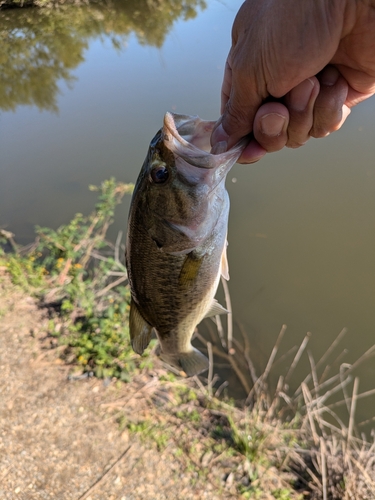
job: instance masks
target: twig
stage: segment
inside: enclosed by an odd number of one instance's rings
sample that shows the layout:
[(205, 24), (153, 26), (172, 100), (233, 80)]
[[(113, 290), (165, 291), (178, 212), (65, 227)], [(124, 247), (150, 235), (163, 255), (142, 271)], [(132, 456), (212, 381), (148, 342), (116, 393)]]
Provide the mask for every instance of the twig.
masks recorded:
[(133, 445), (130, 445), (120, 456), (113, 464), (98, 480), (94, 482), (92, 486), (77, 499), (79, 500), (83, 500), (87, 498), (89, 494), (93, 492), (98, 486), (107, 476), (120, 462), (126, 455)]
[(308, 355), (311, 368), (311, 372), (314, 386), (315, 392), (316, 395), (319, 396), (318, 389), (318, 382), (317, 375), (316, 366), (314, 362), (313, 356), (310, 350), (308, 350), (307, 353)]
[[(219, 350), (216, 346), (212, 346), (212, 350), (214, 354), (221, 357), (226, 359), (230, 364), (245, 390), (248, 395), (250, 390), (250, 386), (245, 376), (240, 369), (236, 363), (235, 357)], [(207, 346), (207, 342), (202, 335), (197, 331), (196, 336), (203, 344), (203, 345)]]
[(286, 359), (290, 356), (295, 353), (296, 350), (298, 350), (298, 345), (297, 347), (296, 345), (291, 348), (279, 358), (274, 362), (273, 367), (275, 370), (275, 367), (279, 365)]
[(319, 399), (319, 404), (323, 404), (327, 399), (340, 390), (343, 390), (344, 393), (344, 388), (350, 383), (352, 379), (351, 377), (347, 377), (346, 379), (341, 381), (339, 384), (323, 394)]
[(359, 378), (357, 376), (354, 381), (352, 397), (350, 412), (349, 425), (348, 429), (347, 444), (347, 449), (353, 434), (354, 424), (354, 419), (356, 407), (359, 382)]
[(281, 329), (275, 344), (273, 348), (269, 359), (263, 374), (260, 378), (262, 379), (262, 382), (265, 382), (268, 376), (273, 364), (275, 358), (284, 335), (287, 328), (288, 327), (284, 324)]
[(249, 403), (255, 391), (256, 395), (258, 390), (258, 389), (266, 380), (271, 369), (273, 363), (278, 351), (279, 346), (285, 333), (287, 326), (283, 324), (275, 344), (273, 348), (267, 364), (263, 374), (261, 375), (253, 386), (253, 388), (249, 391), (246, 399), (245, 404)]
[[(304, 470), (308, 472), (308, 473), (312, 479), (316, 484), (319, 489), (321, 489), (322, 486), (321, 483), (318, 478), (308, 466), (307, 466), (305, 461), (297, 454), (295, 457), (296, 459), (301, 465)], [(310, 483), (309, 486), (311, 487)]]
[(203, 385), (198, 376), (196, 374), (193, 378), (193, 379), (196, 383), (202, 392), (204, 396), (209, 396), (209, 395), (206, 389)]
[(311, 336), (311, 332), (308, 332), (302, 342), (298, 350), (290, 367), (285, 378), (285, 383), (286, 383), (293, 373), (309, 341)]
[(343, 350), (337, 357), (333, 362), (332, 365), (327, 364), (320, 378), (319, 383), (321, 383), (325, 380), (326, 376), (333, 366), (337, 365), (341, 360), (348, 352), (348, 350), (347, 349), (343, 349)]
[(210, 396), (212, 396), (213, 372), (213, 357), (212, 346), (211, 342), (207, 342), (207, 346), (209, 362), (208, 377), (208, 389)]
[(350, 372), (357, 368), (360, 365), (366, 360), (375, 355), (375, 345), (374, 345), (368, 349), (360, 358), (353, 363), (349, 369), (348, 372), (350, 371)]
[(321, 458), (321, 462), (322, 484), (323, 496), (323, 500), (327, 500), (327, 480), (326, 459), (326, 448), (325, 443), (323, 438), (321, 436), (320, 440)]
[(311, 411), (309, 409), (309, 405), (311, 405), (312, 401), (311, 393), (309, 391), (307, 384), (303, 383), (302, 382), (301, 387), (305, 402), (307, 415), (309, 421), (313, 439), (315, 444), (317, 445), (319, 443), (319, 439)]
[[(110, 258), (104, 256), (94, 250), (91, 250), (90, 253), (90, 257), (106, 262), (110, 261)], [(126, 267), (120, 262), (115, 261), (115, 265), (120, 268), (123, 272), (126, 272)]]
[(335, 339), (325, 353), (316, 364), (316, 368), (318, 369), (325, 361), (330, 355), (336, 347), (341, 341), (347, 332), (347, 328), (343, 328)]
[(219, 387), (216, 391), (215, 393), (215, 397), (218, 398), (219, 398), (220, 395), (223, 389), (229, 385), (229, 382), (228, 381), (224, 381)]
[[(336, 374), (336, 375), (327, 380), (319, 385), (318, 385), (317, 389), (320, 391), (324, 388), (331, 385), (335, 382), (340, 379), (340, 375), (338, 374)], [(301, 389), (300, 386), (294, 395), (294, 397), (298, 396), (296, 395), (301, 392)], [(311, 390), (312, 394), (315, 394), (315, 389), (313, 389)]]
[(104, 295), (111, 289), (117, 286), (122, 283), (122, 282), (127, 281), (128, 277), (126, 276), (122, 276), (117, 280), (113, 282), (108, 285), (103, 289), (96, 294), (95, 295), (96, 298), (100, 297)]
[(239, 330), (242, 336), (244, 343), (245, 348), (244, 349), (243, 354), (248, 366), (248, 367), (251, 377), (253, 384), (255, 384), (258, 378), (256, 374), (255, 368), (250, 356), (250, 347), (249, 343), (248, 338), (242, 324), (238, 323)]
[[(344, 335), (345, 335), (347, 331), (346, 327), (340, 331), (340, 332), (336, 338), (332, 343), (328, 349), (316, 364), (316, 369), (318, 369), (328, 357), (335, 348), (339, 343)], [(309, 373), (302, 382), (306, 384), (310, 381), (311, 377), (311, 373)], [(301, 386), (299, 386), (295, 394), (296, 395), (298, 395), (301, 391)]]
[(221, 320), (220, 315), (216, 315), (215, 318), (210, 318), (215, 322), (216, 326), (218, 335), (222, 345), (223, 349), (227, 350), (227, 344), (225, 338), (224, 331)]
[[(373, 389), (357, 395), (356, 398), (358, 400), (375, 394), (375, 389)], [(346, 403), (346, 400), (342, 400), (340, 401), (339, 401), (330, 405), (330, 407), (331, 409), (336, 407), (341, 406)]]
[(231, 299), (230, 297), (229, 288), (227, 282), (224, 278), (221, 278), (221, 282), (223, 287), (225, 297), (226, 307), (228, 311), (227, 318), (227, 337), (228, 353), (231, 354), (235, 354), (232, 351), (233, 326), (232, 313)]
[(284, 384), (284, 380), (283, 376), (280, 376), (277, 385), (273, 399), (271, 404), (267, 412), (267, 417), (272, 417), (274, 414), (274, 412), (277, 407), (279, 401), (279, 397), (280, 391), (281, 391)]
[(358, 427), (362, 427), (369, 424), (369, 423), (374, 422), (375, 422), (375, 416), (368, 419), (367, 419), (363, 421), (358, 424), (357, 423)]
[(350, 413), (350, 398), (348, 393), (346, 390), (346, 385), (348, 384), (343, 384), (346, 376), (348, 380), (351, 377), (347, 377), (347, 371), (345, 371), (345, 368), (350, 368), (351, 365), (347, 364), (342, 364), (339, 371), (340, 379), (342, 387), (342, 391), (344, 395), (344, 399), (345, 399), (348, 412)]
[[(88, 229), (87, 229), (85, 237), (82, 238), (79, 243), (76, 244), (73, 250), (74, 253), (78, 252), (82, 247), (82, 246), (86, 245), (96, 225), (100, 219), (98, 215), (93, 218), (92, 222)], [(58, 284), (63, 285), (67, 276), (73, 261), (73, 258), (68, 258), (63, 269), (60, 274), (58, 278)], [(88, 253), (89, 256), (92, 249), (91, 248)], [(85, 266), (81, 263), (83, 267)]]
[(115, 262), (120, 264), (119, 253), (123, 232), (120, 230), (118, 234), (116, 239), (114, 255), (115, 257)]

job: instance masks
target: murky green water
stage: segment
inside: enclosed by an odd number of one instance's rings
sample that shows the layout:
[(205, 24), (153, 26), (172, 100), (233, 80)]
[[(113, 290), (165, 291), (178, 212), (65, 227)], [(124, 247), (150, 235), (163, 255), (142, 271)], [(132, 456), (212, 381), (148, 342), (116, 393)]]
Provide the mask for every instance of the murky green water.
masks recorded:
[[(225, 59), (230, 43), (230, 28), (240, 2), (180, 0), (159, 5), (140, 1), (114, 2), (104, 6), (37, 11), (32, 9), (0, 12), (0, 225), (16, 233), (20, 242), (32, 240), (34, 224), (55, 227), (71, 218), (75, 212), (90, 212), (94, 199), (87, 187), (111, 176), (123, 181), (135, 181), (150, 140), (159, 127), (166, 110), (198, 115), (207, 119), (218, 118), (221, 81)], [(349, 351), (343, 360), (352, 362), (375, 342), (375, 102), (374, 98), (357, 107), (341, 131), (323, 140), (312, 140), (303, 149), (270, 155), (254, 166), (235, 166), (227, 180), (232, 203), (229, 232), (230, 289), (236, 321), (242, 324), (250, 340), (253, 358), (260, 369), (264, 366), (282, 324), (286, 323), (288, 328), (283, 350), (301, 342), (307, 331), (312, 331), (310, 348), (316, 360), (324, 353), (342, 328), (347, 326), (348, 332), (336, 356), (345, 348)], [(372, 358), (359, 369), (361, 391), (374, 387), (375, 362)], [(129, 201), (120, 208), (112, 235), (125, 228)], [(373, 399), (360, 404), (359, 418), (370, 418), (375, 412)], [(300, 377), (309, 370), (307, 357), (296, 376)]]

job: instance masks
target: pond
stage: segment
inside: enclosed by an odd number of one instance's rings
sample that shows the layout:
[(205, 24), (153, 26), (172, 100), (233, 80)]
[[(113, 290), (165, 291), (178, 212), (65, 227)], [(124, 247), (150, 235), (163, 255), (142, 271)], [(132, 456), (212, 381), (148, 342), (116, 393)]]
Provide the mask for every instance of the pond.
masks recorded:
[[(86, 188), (112, 176), (124, 182), (134, 182), (142, 165), (150, 140), (161, 125), (164, 113), (169, 110), (215, 120), (219, 115), (221, 82), (225, 60), (230, 44), (230, 29), (241, 1), (191, 0), (158, 2), (114, 0), (105, 4), (38, 10), (0, 11), (0, 227), (13, 231), (20, 243), (33, 240), (35, 225), (56, 227), (70, 219), (76, 212), (89, 213), (95, 198)], [(259, 372), (264, 368), (282, 324), (288, 325), (282, 352), (301, 342), (307, 331), (312, 333), (309, 347), (316, 361), (323, 355), (343, 328), (347, 328), (347, 334), (329, 364), (345, 349), (342, 361), (352, 363), (375, 342), (375, 100), (371, 99), (355, 108), (342, 130), (323, 140), (311, 140), (302, 148), (268, 155), (258, 163), (250, 166), (236, 165), (229, 174), (227, 185), (231, 200), (228, 254), (231, 278), (229, 283), (237, 334), (240, 325), (250, 341), (252, 356)], [(372, 358), (359, 368), (360, 392), (374, 388), (375, 366)], [(120, 229), (125, 230), (129, 203), (128, 198), (118, 211), (111, 234), (113, 239)], [(374, 416), (374, 398), (359, 405), (358, 420)], [(307, 355), (295, 377), (302, 377), (310, 370)]]

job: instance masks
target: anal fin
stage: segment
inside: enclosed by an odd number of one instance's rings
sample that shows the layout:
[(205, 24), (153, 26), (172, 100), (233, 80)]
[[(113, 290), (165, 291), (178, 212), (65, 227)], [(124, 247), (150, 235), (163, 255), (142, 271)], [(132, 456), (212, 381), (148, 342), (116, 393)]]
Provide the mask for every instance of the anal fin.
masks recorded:
[(132, 348), (136, 353), (141, 355), (147, 347), (151, 339), (152, 330), (152, 326), (144, 320), (140, 313), (136, 304), (132, 298), (131, 301), (129, 319), (129, 329), (131, 341)]
[(223, 314), (227, 314), (229, 311), (222, 306), (216, 299), (213, 299), (209, 309), (208, 310), (205, 316), (205, 318), (207, 318), (218, 315)]

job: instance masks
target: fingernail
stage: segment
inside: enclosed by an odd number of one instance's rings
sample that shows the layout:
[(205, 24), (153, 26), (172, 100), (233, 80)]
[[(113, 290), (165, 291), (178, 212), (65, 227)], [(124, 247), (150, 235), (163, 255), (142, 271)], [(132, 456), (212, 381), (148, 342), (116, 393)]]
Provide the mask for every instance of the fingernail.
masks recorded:
[(213, 132), (211, 138), (211, 145), (213, 146), (219, 142), (228, 142), (228, 138), (229, 138), (228, 134), (225, 132), (221, 122)]
[(291, 94), (290, 98), (293, 104), (293, 108), (297, 111), (301, 111), (305, 110), (309, 102), (314, 85), (313, 81), (311, 79), (307, 79), (299, 84), (295, 88), (291, 90)]
[(319, 79), (320, 83), (327, 86), (331, 86), (335, 85), (340, 75), (339, 71), (335, 68), (331, 66), (327, 66), (321, 73), (319, 77)]
[(282, 131), (286, 122), (286, 118), (280, 114), (274, 113), (269, 114), (265, 115), (261, 118), (260, 123), (263, 134), (268, 135), (266, 136), (274, 137), (281, 134)]

